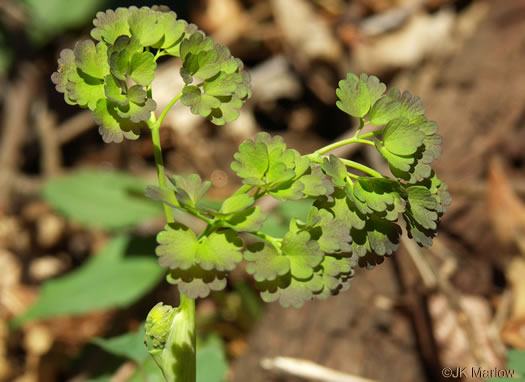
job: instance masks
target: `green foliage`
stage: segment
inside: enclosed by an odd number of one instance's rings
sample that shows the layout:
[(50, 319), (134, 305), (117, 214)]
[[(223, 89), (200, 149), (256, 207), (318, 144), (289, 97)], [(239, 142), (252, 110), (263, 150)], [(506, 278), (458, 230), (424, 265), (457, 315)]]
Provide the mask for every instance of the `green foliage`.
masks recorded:
[(147, 348), (144, 345), (144, 327), (142, 324), (138, 330), (119, 336), (108, 339), (97, 337), (90, 341), (109, 353), (135, 361), (137, 363), (141, 363), (149, 356)]
[[(170, 270), (168, 280), (179, 285), (182, 291), (192, 297), (205, 296), (211, 291), (225, 288), (227, 272), (233, 270), (244, 252), (247, 272), (253, 275), (264, 302), (278, 301), (284, 306), (300, 306), (307, 300), (337, 294), (347, 288), (357, 266), (371, 269), (395, 252), (399, 245), (401, 233), (400, 216), (405, 221), (408, 234), (421, 246), (430, 246), (442, 215), (451, 200), (445, 186), (436, 176), (429, 165), (438, 155), (440, 140), (435, 122), (426, 120), (420, 99), (406, 92), (402, 94), (396, 89), (384, 94), (386, 87), (376, 77), (364, 75), (359, 77), (349, 74), (337, 91), (339, 108), (351, 115), (362, 118), (361, 127), (365, 126), (365, 118), (384, 127), (362, 137), (374, 137), (371, 142), (388, 161), (394, 177), (387, 177), (360, 165), (355, 168), (373, 176), (358, 176), (347, 171), (355, 164), (332, 155), (323, 156), (323, 149), (306, 156), (287, 148), (282, 138), (260, 133), (240, 145), (231, 167), (245, 185), (226, 200), (218, 211), (200, 203), (210, 185), (196, 176), (170, 179), (175, 189), (150, 188), (147, 195), (172, 207), (185, 211), (206, 221), (208, 226), (199, 236), (179, 224), (168, 225), (159, 235), (157, 252), (160, 264)], [(255, 202), (265, 194), (286, 202), (283, 207), (292, 201), (310, 201), (308, 213), (299, 220), (291, 212), (289, 226), (267, 234), (262, 228), (269, 217), (261, 211)], [(213, 54), (207, 53), (187, 67), (187, 74), (201, 73), (202, 78), (213, 75)], [(213, 46), (203, 38), (196, 37), (181, 49), (182, 54), (192, 54), (190, 50)], [(244, 251), (239, 232), (246, 232), (257, 238), (257, 242), (248, 245)], [(348, 143), (363, 141), (358, 132)]]
[[(13, 326), (19, 326), (29, 321), (46, 318), (65, 315), (78, 315), (93, 311), (119, 307), (126, 307), (135, 302), (155, 286), (164, 273), (157, 265), (154, 257), (149, 256), (152, 247), (146, 243), (141, 243), (124, 236), (119, 236), (110, 242), (85, 265), (77, 270), (66, 275), (45, 282), (42, 286), (37, 300), (27, 311), (13, 321)], [(118, 291), (118, 293), (108, 293), (108, 291)], [(125, 256), (130, 253), (134, 256)]]
[(386, 86), (379, 81), (376, 76), (369, 76), (363, 73), (359, 78), (354, 74), (349, 73), (345, 80), (341, 80), (339, 83), (339, 88), (335, 91), (339, 99), (336, 104), (341, 110), (350, 115), (356, 117), (361, 118), (367, 115), (371, 108), (386, 90)]
[(143, 180), (127, 174), (111, 171), (82, 170), (68, 175), (52, 178), (44, 184), (42, 195), (44, 199), (60, 212), (71, 219), (93, 227), (112, 230), (132, 227), (145, 220), (157, 217), (163, 212), (158, 205), (142, 195), (145, 184)]
[[(148, 349), (144, 345), (144, 338), (145, 332), (144, 325), (141, 325), (139, 329), (133, 332), (126, 333), (119, 336), (107, 339), (103, 338), (96, 338), (91, 341), (109, 353), (133, 361), (137, 364), (137, 369), (133, 376), (128, 380), (131, 382), (141, 382), (145, 381), (158, 382), (165, 382), (164, 376), (152, 357), (148, 353)], [(199, 342), (197, 348), (197, 382), (223, 382), (228, 366), (222, 341), (216, 337), (210, 337), (204, 342)], [(160, 333), (167, 330), (162, 336), (165, 337), (169, 332), (169, 327), (166, 329), (166, 322), (171, 323), (173, 310), (169, 306), (163, 305), (157, 305), (154, 309), (160, 307), (171, 316), (168, 318), (159, 316), (154, 325), (160, 325), (160, 328), (149, 325), (149, 330), (153, 329)], [(107, 379), (108, 381), (112, 378), (108, 375)], [(94, 381), (99, 378), (89, 380)]]
[(34, 43), (43, 44), (63, 32), (67, 29), (80, 27), (86, 24), (97, 10), (106, 6), (111, 2), (107, 0), (96, 0), (77, 2), (74, 7), (69, 0), (20, 0), (26, 9), (29, 19), (26, 25), (26, 31), (28, 35)]
[[(299, 307), (312, 298), (323, 299), (347, 289), (357, 267), (373, 268), (397, 250), (402, 231), (399, 221), (403, 218), (409, 236), (422, 246), (431, 245), (441, 218), (450, 202), (447, 186), (437, 178), (430, 164), (440, 155), (441, 138), (437, 134), (437, 123), (426, 119), (421, 99), (393, 88), (386, 94), (386, 87), (376, 76), (348, 74), (336, 91), (338, 108), (361, 121), (354, 137), (332, 144), (307, 155), (288, 148), (281, 137), (260, 133), (240, 145), (231, 167), (244, 184), (218, 208), (212, 208), (203, 202), (211, 183), (195, 175), (174, 175), (166, 182), (160, 145), (159, 129), (167, 112), (180, 99), (193, 113), (207, 118), (218, 126), (237, 119), (241, 105), (251, 96), (250, 78), (239, 59), (233, 57), (228, 49), (215, 43), (194, 25), (190, 25), (164, 7), (121, 8), (98, 13), (90, 35), (98, 42), (85, 41), (61, 52), (58, 70), (52, 77), (58, 91), (64, 94), (65, 102), (92, 109), (104, 142), (115, 142), (138, 138), (142, 124), (146, 124), (152, 133), (160, 185), (147, 187), (146, 196), (164, 203), (168, 223), (158, 235), (156, 252), (159, 264), (167, 270), (167, 282), (177, 285), (182, 293), (180, 306), (176, 308), (159, 304), (151, 310), (145, 325), (147, 347), (167, 380), (194, 380), (195, 299), (225, 288), (229, 274), (244, 257), (247, 272), (253, 275), (262, 299), (267, 302), (279, 301), (281, 305)], [(83, 190), (74, 182), (46, 188), (45, 194), (58, 209), (87, 222), (113, 228), (125, 226), (146, 215), (144, 209), (137, 213), (137, 203), (118, 204), (131, 186), (126, 180), (115, 192), (114, 184), (104, 190), (83, 180)], [(180, 73), (185, 85), (156, 119), (152, 88), (158, 58), (167, 55), (181, 58), (182, 64)], [(388, 163), (392, 177), (356, 162), (323, 154), (351, 142), (374, 145)], [(300, 201), (309, 211), (299, 218), (293, 211), (287, 228), (275, 221), (256, 204), (265, 195), (289, 204)], [(58, 288), (44, 290), (43, 299), (70, 297), (68, 293), (93, 285), (126, 283), (110, 273), (107, 269), (98, 271), (95, 282), (86, 275), (71, 283), (58, 284), (65, 295), (61, 296)], [(124, 304), (138, 293), (138, 281), (133, 287), (126, 286), (126, 302), (103, 296), (95, 307)], [(196, 234), (180, 221), (181, 214), (193, 216), (207, 223), (205, 229)], [(22, 320), (57, 312), (39, 303)], [(82, 204), (91, 195), (105, 200), (103, 212), (89, 204)], [(125, 342), (98, 342), (110, 351), (122, 353)], [(378, 129), (361, 135), (364, 127), (371, 124)], [(72, 303), (72, 312), (83, 311), (78, 305), (79, 300)], [(210, 382), (212, 376), (200, 374), (199, 378)], [(222, 366), (224, 359), (215, 359), (214, 364)], [(119, 264), (119, 275), (125, 264)], [(132, 260), (119, 258), (121, 263)], [(143, 281), (143, 275), (134, 278)], [(76, 192), (64, 191), (69, 187)]]
[(151, 85), (154, 79), (158, 58), (165, 55), (179, 57), (182, 61), (181, 75), (186, 84), (181, 92), (181, 102), (190, 107), (192, 113), (207, 117), (213, 124), (222, 125), (235, 120), (243, 103), (251, 96), (250, 79), (240, 60), (232, 56), (227, 48), (216, 44), (194, 25), (178, 19), (176, 14), (164, 6), (155, 6), (151, 8), (141, 7), (120, 8), (97, 13), (91, 35), (98, 43), (89, 40), (76, 43), (74, 50), (66, 49), (60, 53), (58, 70), (51, 76), (58, 92), (64, 93), (65, 102), (91, 109), (104, 142), (121, 142), (123, 138), (138, 139), (142, 126), (150, 122), (157, 105), (152, 98)]
[[(505, 374), (505, 377), (497, 378), (491, 378), (486, 381), (489, 382), (525, 382), (525, 351), (521, 350), (512, 349), (507, 352), (507, 363), (505, 369), (495, 369), (500, 374)], [(491, 369), (490, 371), (495, 371)]]

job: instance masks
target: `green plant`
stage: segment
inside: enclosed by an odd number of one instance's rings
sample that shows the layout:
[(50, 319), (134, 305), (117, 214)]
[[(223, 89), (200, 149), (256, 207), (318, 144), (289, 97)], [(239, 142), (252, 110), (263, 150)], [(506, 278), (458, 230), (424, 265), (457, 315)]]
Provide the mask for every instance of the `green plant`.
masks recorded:
[[(244, 258), (264, 301), (278, 301), (284, 306), (300, 307), (305, 301), (315, 298), (322, 299), (347, 289), (356, 266), (372, 268), (397, 249), (401, 230), (397, 222), (401, 214), (411, 238), (423, 246), (430, 246), (441, 217), (450, 201), (446, 185), (437, 178), (431, 167), (432, 160), (438, 157), (441, 138), (436, 134), (437, 124), (426, 119), (420, 98), (393, 89), (385, 94), (386, 86), (373, 76), (350, 74), (339, 83), (337, 107), (360, 120), (360, 126), (354, 137), (326, 146), (306, 156), (288, 148), (281, 138), (262, 133), (240, 145), (231, 167), (244, 184), (216, 210), (202, 201), (211, 184), (195, 174), (165, 176), (159, 131), (166, 114), (179, 99), (194, 113), (207, 118), (216, 125), (223, 125), (237, 118), (241, 106), (250, 96), (250, 78), (239, 59), (232, 57), (228, 49), (216, 44), (195, 26), (180, 20), (164, 7), (132, 8), (98, 13), (91, 36), (99, 42), (86, 41), (77, 43), (73, 50), (66, 49), (61, 54), (58, 71), (51, 76), (58, 91), (64, 93), (66, 102), (91, 108), (104, 142), (120, 142), (123, 138), (137, 139), (144, 124), (151, 130), (159, 186), (148, 186), (146, 193), (150, 198), (163, 202), (167, 225), (157, 236), (159, 264), (168, 270), (167, 280), (180, 288), (180, 306), (175, 308), (159, 303), (151, 310), (146, 321), (146, 339), (150, 353), (169, 381), (195, 382), (195, 299), (225, 288), (228, 274)], [(157, 117), (151, 84), (154, 78), (157, 59), (165, 54), (182, 59), (180, 74), (186, 85)], [(306, 219), (292, 218), (283, 237), (271, 236), (262, 229), (267, 216), (256, 203), (267, 194), (284, 202), (309, 200), (311, 204)], [(360, 163), (326, 154), (338, 147), (350, 144), (374, 145), (388, 163), (393, 177), (387, 176)], [(174, 208), (203, 220), (208, 226), (197, 235), (174, 218)], [(368, 125), (382, 127), (367, 133), (361, 132)]]

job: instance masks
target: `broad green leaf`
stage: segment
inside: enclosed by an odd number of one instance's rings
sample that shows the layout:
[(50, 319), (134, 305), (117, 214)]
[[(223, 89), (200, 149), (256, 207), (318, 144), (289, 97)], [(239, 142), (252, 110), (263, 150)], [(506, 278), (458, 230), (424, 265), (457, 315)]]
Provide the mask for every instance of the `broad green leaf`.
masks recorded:
[(43, 198), (56, 209), (70, 219), (80, 222), (89, 226), (105, 229), (119, 229), (132, 227), (145, 220), (152, 219), (161, 215), (162, 211), (160, 204), (145, 198), (143, 194), (146, 183), (139, 178), (126, 174), (113, 171), (82, 170), (68, 175), (52, 178), (45, 183), (42, 192)]
[(24, 14), (29, 17), (24, 24), (26, 32), (33, 42), (42, 45), (67, 30), (82, 28), (90, 22), (97, 10), (107, 8), (111, 3), (107, 0), (97, 0), (77, 2), (73, 7), (71, 1), (67, 0), (48, 0), (44, 1), (38, 0), (23, 0), (18, 2), (25, 8)]
[(514, 371), (518, 374), (525, 380), (525, 350), (510, 349), (507, 355), (508, 358), (507, 363), (507, 368)]
[[(162, 373), (161, 369), (158, 366), (153, 357), (147, 357), (138, 367), (135, 372), (126, 382), (165, 382), (166, 380)], [(143, 341), (141, 346), (145, 347)]]
[[(193, 80), (193, 76), (201, 80), (207, 80), (216, 75), (220, 72), (220, 66), (216, 64), (217, 56), (217, 52), (212, 49), (206, 51), (202, 51), (186, 54), (183, 60), (183, 66), (181, 70), (181, 75), (186, 83), (191, 83)], [(182, 42), (183, 46), (185, 42), (190, 40), (185, 40)]]
[(264, 184), (264, 178), (269, 166), (269, 160), (268, 149), (266, 143), (257, 138), (259, 135), (253, 140), (245, 140), (239, 147), (239, 152), (234, 154), (235, 161), (231, 165), (232, 170), (237, 173), (239, 177), (243, 178), (243, 183), (247, 184), (258, 185)]
[(197, 369), (197, 374), (196, 378), (197, 382), (223, 382), (226, 380), (225, 376), (228, 369), (228, 364), (226, 359), (224, 346), (219, 337), (211, 337), (203, 344), (197, 344), (197, 353), (196, 357)]
[(156, 259), (149, 255), (154, 251), (149, 242), (134, 240), (124, 236), (119, 236), (108, 243), (99, 253), (95, 255), (84, 265), (78, 269), (66, 275), (45, 282), (42, 286), (36, 302), (25, 312), (14, 320), (13, 325), (18, 327), (29, 321), (59, 316), (84, 314), (89, 312), (115, 308), (124, 308), (135, 302), (154, 287), (163, 275), (163, 270), (159, 268)]
[(147, 348), (144, 344), (144, 325), (142, 324), (135, 332), (129, 332), (119, 336), (107, 339), (98, 337), (91, 340), (91, 342), (99, 346), (107, 352), (112, 354), (132, 360), (138, 363), (142, 362), (149, 356)]

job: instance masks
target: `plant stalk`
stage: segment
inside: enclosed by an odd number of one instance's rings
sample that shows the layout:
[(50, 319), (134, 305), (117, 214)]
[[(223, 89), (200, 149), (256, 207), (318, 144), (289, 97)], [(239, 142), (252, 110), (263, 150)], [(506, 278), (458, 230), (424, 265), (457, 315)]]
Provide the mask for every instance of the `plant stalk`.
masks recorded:
[[(171, 330), (170, 336), (167, 342), (169, 348), (165, 349), (169, 354), (162, 366), (164, 374), (167, 378), (167, 382), (196, 382), (196, 340), (195, 317), (195, 301), (179, 291), (180, 295), (180, 304), (173, 325), (176, 325), (175, 330)], [(166, 187), (166, 178), (159, 132), (161, 124), (167, 112), (180, 97), (180, 95), (173, 99), (162, 113), (157, 121), (153, 112), (151, 118), (146, 122), (151, 131), (155, 162), (157, 171), (158, 181), (160, 187)], [(164, 203), (164, 210), (167, 223), (175, 223), (172, 209)]]

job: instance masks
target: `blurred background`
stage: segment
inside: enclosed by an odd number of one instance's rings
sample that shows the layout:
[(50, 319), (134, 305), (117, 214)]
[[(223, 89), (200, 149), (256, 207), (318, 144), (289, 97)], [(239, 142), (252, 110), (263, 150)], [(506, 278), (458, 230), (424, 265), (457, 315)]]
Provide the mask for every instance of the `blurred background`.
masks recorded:
[[(337, 370), (340, 378), (360, 377), (380, 381), (441, 381), (443, 367), (512, 368), (525, 379), (525, 34), (525, 1), (439, 0), (184, 0), (164, 2), (185, 19), (194, 23), (242, 59), (252, 75), (253, 97), (244, 107), (238, 121), (217, 128), (178, 104), (168, 115), (161, 136), (168, 173), (197, 173), (213, 182), (210, 197), (220, 201), (239, 186), (229, 165), (239, 143), (261, 131), (282, 135), (289, 146), (305, 154), (353, 132), (355, 122), (335, 107), (337, 82), (349, 72), (374, 74), (388, 84), (422, 97), (427, 116), (439, 124), (444, 149), (435, 167), (440, 178), (447, 182), (453, 199), (433, 246), (427, 251), (404, 239), (397, 254), (372, 271), (359, 270), (350, 290), (328, 300), (308, 302), (300, 310), (262, 303), (251, 280), (242, 270), (232, 272), (227, 289), (198, 302), (199, 382), (337, 380), (328, 378)], [(141, 325), (149, 309), (159, 301), (177, 305), (176, 292), (164, 280), (154, 254), (154, 236), (163, 227), (162, 207), (142, 197), (145, 184), (156, 182), (152, 145), (147, 131), (136, 141), (104, 145), (89, 111), (67, 105), (50, 81), (60, 51), (88, 37), (96, 11), (122, 6), (154, 4), (140, 1), (0, 0), (0, 299), (0, 381), (162, 381), (144, 349)], [(162, 60), (152, 89), (161, 109), (181, 87), (177, 60)], [(304, 216), (306, 209), (300, 203), (281, 208), (270, 202), (265, 207), (272, 214), (264, 230), (283, 233), (291, 216)], [(340, 151), (342, 156), (380, 167), (376, 154), (363, 146)], [(295, 376), (306, 368), (301, 359), (323, 367), (317, 379)]]

